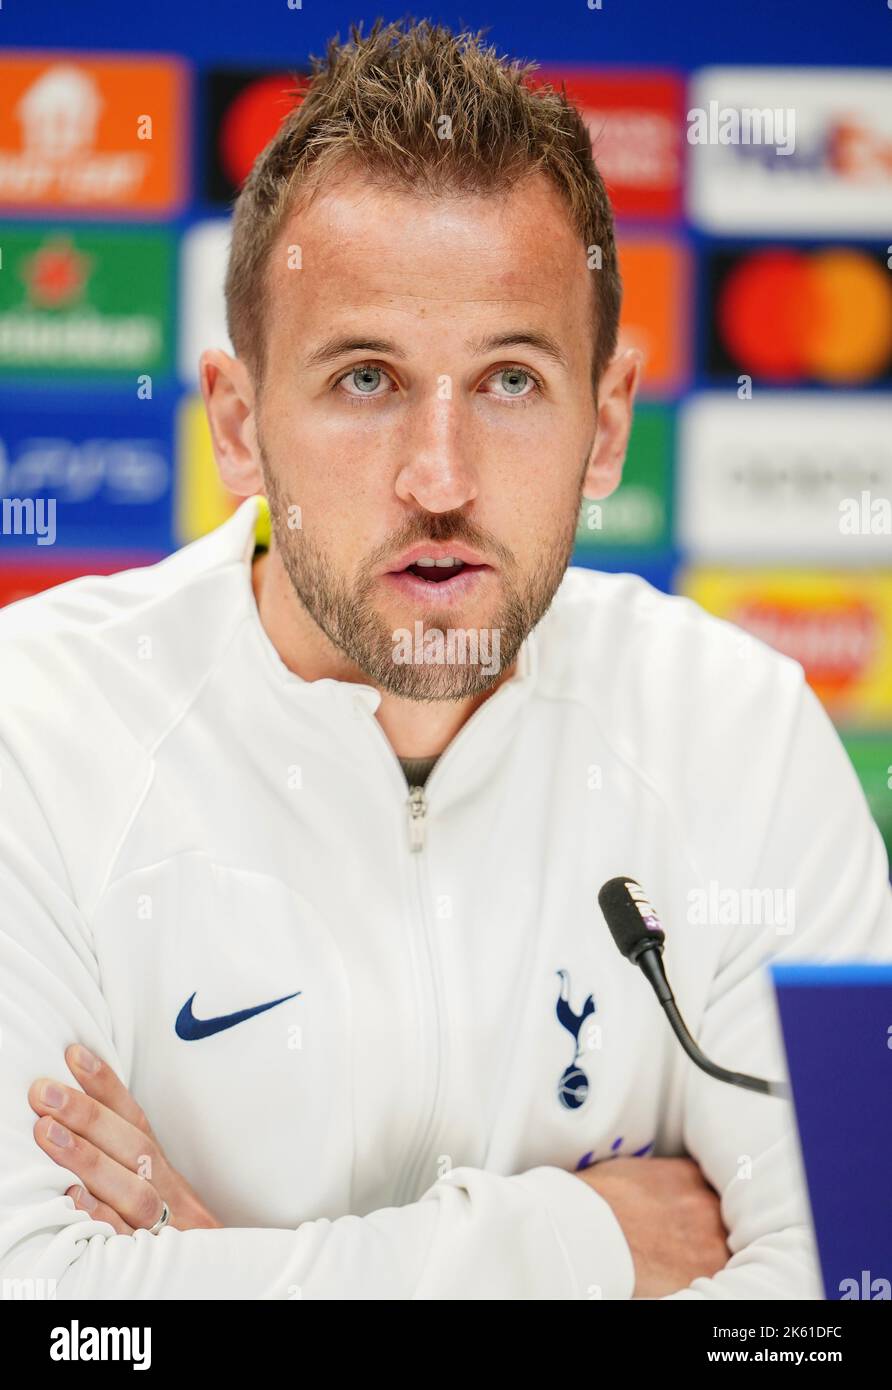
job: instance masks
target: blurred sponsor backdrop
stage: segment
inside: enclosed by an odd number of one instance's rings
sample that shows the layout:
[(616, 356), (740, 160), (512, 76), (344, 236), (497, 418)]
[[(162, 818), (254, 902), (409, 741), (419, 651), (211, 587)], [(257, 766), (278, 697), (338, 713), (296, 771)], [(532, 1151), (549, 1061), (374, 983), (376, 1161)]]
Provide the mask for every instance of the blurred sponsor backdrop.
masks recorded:
[[(644, 349), (646, 368), (625, 478), (615, 496), (580, 513), (575, 564), (640, 572), (659, 588), (684, 593), (799, 660), (838, 727), (892, 853), (892, 9), (881, 0), (775, 5), (759, 0), (734, 13), (707, 0), (688, 0), (682, 11), (651, 0), (577, 0), (557, 6), (502, 1), (423, 12), (454, 27), (484, 27), (499, 51), (541, 63), (532, 81), (562, 82), (585, 113), (617, 216), (625, 296), (621, 341)], [(353, 20), (396, 19), (405, 11), (283, 0), (246, 7), (231, 0), (191, 7), (158, 0), (148, 10), (95, 0), (88, 6), (35, 0), (26, 11), (3, 6), (0, 30), (0, 604), (76, 576), (150, 563), (222, 522), (236, 504), (218, 482), (197, 385), (198, 354), (207, 345), (227, 346), (222, 290), (231, 202), (252, 163), (294, 100), (309, 57)]]

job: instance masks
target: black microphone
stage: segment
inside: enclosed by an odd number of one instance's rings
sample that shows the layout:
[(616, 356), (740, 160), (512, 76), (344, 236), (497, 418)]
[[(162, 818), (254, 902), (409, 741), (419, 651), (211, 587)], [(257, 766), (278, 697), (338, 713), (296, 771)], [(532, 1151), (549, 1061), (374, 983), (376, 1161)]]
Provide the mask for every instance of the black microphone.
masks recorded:
[(665, 935), (655, 911), (638, 882), (626, 876), (620, 876), (607, 881), (599, 891), (598, 901), (615, 943), (623, 956), (638, 965), (654, 990), (682, 1047), (695, 1064), (714, 1078), (753, 1091), (790, 1100), (790, 1089), (786, 1083), (770, 1081), (725, 1069), (707, 1058), (692, 1037), (681, 1016), (663, 967), (662, 957)]

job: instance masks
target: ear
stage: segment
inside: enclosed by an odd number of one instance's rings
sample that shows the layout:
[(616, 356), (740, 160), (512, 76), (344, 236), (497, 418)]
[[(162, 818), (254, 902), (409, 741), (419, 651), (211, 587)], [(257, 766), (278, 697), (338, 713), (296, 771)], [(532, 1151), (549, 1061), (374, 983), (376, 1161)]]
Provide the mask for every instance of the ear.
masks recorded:
[(632, 422), (634, 398), (639, 384), (644, 354), (637, 348), (627, 348), (618, 352), (605, 370), (598, 391), (597, 426), (595, 439), (583, 487), (584, 496), (593, 500), (602, 499), (610, 495), (617, 487), (621, 479)]
[(203, 352), (200, 359), (200, 386), (209, 423), (216, 462), (224, 487), (238, 496), (248, 497), (264, 490), (256, 428), (255, 412), (256, 402), (253, 381), (244, 363), (219, 349), (210, 349)]

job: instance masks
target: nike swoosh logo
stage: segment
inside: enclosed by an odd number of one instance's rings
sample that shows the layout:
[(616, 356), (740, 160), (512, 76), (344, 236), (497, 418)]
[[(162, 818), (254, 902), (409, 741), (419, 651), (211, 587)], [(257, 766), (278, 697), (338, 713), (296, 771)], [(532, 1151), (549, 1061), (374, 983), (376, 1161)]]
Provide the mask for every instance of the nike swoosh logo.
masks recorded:
[(302, 991), (240, 1011), (207, 1019), (197, 1019), (192, 1012), (192, 1006), (197, 990), (186, 1002), (180, 1011), (175, 1024), (175, 1030), (178, 1037), (187, 1041), (202, 1039), (232, 1027), (301, 994)]

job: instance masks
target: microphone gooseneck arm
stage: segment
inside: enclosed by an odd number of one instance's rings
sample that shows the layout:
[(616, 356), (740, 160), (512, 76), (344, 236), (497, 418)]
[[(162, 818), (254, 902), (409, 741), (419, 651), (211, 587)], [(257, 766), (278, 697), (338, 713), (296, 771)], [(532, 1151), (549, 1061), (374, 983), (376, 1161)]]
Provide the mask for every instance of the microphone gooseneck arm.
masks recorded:
[(676, 1036), (685, 1052), (699, 1068), (716, 1079), (759, 1093), (789, 1100), (791, 1095), (789, 1086), (783, 1082), (775, 1082), (729, 1070), (711, 1061), (702, 1051), (690, 1033), (682, 1017), (662, 965), (660, 945), (648, 943), (639, 951), (630, 957), (641, 969), (653, 988)]

